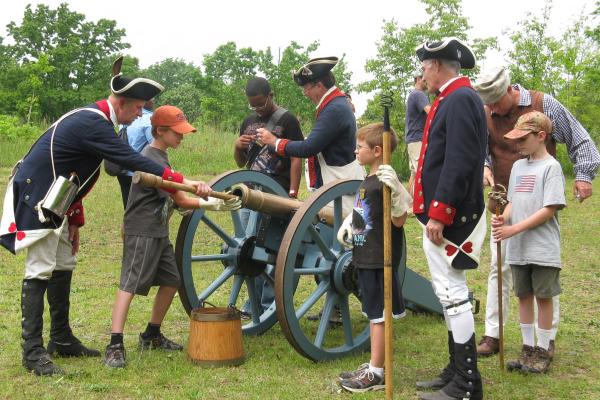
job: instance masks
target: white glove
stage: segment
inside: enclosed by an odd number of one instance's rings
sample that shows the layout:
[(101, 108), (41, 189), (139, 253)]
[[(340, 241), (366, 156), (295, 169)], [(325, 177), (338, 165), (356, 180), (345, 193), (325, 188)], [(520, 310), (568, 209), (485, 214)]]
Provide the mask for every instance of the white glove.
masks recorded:
[(208, 196), (208, 200), (205, 200), (199, 197), (199, 208), (212, 211), (231, 211), (236, 210), (241, 208), (241, 199), (238, 197), (226, 201)]
[(337, 239), (339, 243), (343, 246), (349, 247), (353, 247), (352, 240), (352, 234), (353, 236), (352, 227), (352, 213), (350, 213), (344, 220), (337, 234)]
[(394, 169), (389, 165), (384, 164), (379, 166), (376, 175), (381, 182), (390, 188), (391, 194), (391, 203), (392, 207), (391, 214), (392, 217), (400, 217), (406, 213), (409, 208), (409, 205), (411, 200), (411, 196), (401, 183)]

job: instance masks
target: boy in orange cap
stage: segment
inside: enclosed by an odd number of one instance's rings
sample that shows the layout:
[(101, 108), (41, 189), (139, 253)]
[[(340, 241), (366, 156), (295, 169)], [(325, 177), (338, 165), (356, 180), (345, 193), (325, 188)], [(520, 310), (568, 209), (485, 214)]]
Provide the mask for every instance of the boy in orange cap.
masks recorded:
[[(511, 266), (514, 292), (519, 299), (519, 311), (523, 345), (520, 357), (508, 363), (508, 369), (534, 373), (542, 373), (547, 371), (551, 361), (548, 350), (552, 332), (553, 297), (561, 293), (559, 275), (561, 267), (560, 252), (560, 235), (557, 211), (565, 207), (564, 178), (560, 164), (547, 152), (546, 143), (550, 138), (553, 123), (542, 112), (534, 111), (523, 115), (519, 118), (513, 130), (504, 135), (505, 139), (516, 141), (518, 151), (527, 158), (516, 161), (513, 165), (510, 176), (508, 192), (508, 203), (502, 215), (498, 217), (492, 216), (492, 234), (495, 241), (507, 240), (506, 262)], [(534, 342), (534, 298), (538, 306), (537, 346)]]
[[(105, 352), (104, 365), (115, 368), (123, 368), (125, 364), (125, 350), (123, 342), (123, 331), (130, 304), (135, 294), (147, 295), (151, 286), (159, 286), (154, 303), (150, 320), (145, 331), (139, 335), (139, 348), (146, 349), (182, 350), (182, 346), (166, 338), (159, 330), (165, 315), (180, 284), (180, 280), (172, 244), (169, 239), (168, 219), (174, 206), (186, 209), (200, 208), (218, 211), (228, 211), (240, 208), (240, 199), (225, 201), (209, 197), (208, 200), (189, 197), (179, 190), (171, 194), (159, 189), (132, 184), (124, 217), (124, 243), (120, 284), (113, 309), (112, 320), (111, 341)], [(170, 148), (177, 149), (185, 135), (196, 131), (179, 108), (168, 105), (158, 107), (151, 118), (153, 142), (144, 148), (141, 154), (171, 169), (166, 151)], [(206, 185), (202, 182), (190, 182), (194, 185)]]

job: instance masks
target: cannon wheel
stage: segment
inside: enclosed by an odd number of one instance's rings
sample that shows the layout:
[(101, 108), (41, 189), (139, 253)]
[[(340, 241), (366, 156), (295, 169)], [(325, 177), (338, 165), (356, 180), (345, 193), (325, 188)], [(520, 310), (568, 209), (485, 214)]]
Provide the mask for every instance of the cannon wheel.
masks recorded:
[[(274, 286), (272, 267), (268, 266), (263, 270), (260, 263), (253, 263), (253, 242), (258, 228), (257, 223), (259, 213), (250, 210), (247, 226), (242, 223), (240, 210), (228, 213), (196, 210), (182, 219), (177, 236), (175, 252), (182, 283), (179, 289), (179, 297), (189, 316), (192, 309), (199, 307), (205, 302), (217, 305), (234, 305), (241, 300), (237, 307), (241, 307), (245, 299), (240, 297), (240, 291), (245, 283), (253, 317), (248, 321), (243, 321), (242, 329), (245, 335), (260, 335), (270, 328), (276, 323), (275, 300), (263, 313), (260, 300), (255, 291), (255, 276), (261, 275)], [(238, 183), (249, 183), (262, 186), (263, 191), (287, 197), (287, 192), (278, 182), (266, 175), (255, 171), (240, 170), (227, 172), (212, 179), (208, 184), (216, 191), (224, 191)], [(271, 261), (264, 260), (264, 264), (274, 264), (275, 256), (264, 254), (264, 257), (272, 257)]]
[[(343, 220), (342, 211), (342, 196), (356, 193), (361, 181), (357, 180), (339, 180), (326, 185), (313, 194), (294, 215), (284, 235), (277, 260), (276, 275), (276, 309), (279, 322), (288, 341), (302, 355), (314, 361), (321, 361), (340, 358), (352, 353), (362, 352), (370, 345), (369, 321), (361, 312), (355, 268), (352, 263), (352, 251), (343, 248), (336, 240), (336, 234)], [(333, 201), (334, 220), (331, 227), (318, 219), (318, 212)], [(342, 323), (336, 327), (329, 322), (329, 318), (335, 311), (335, 306), (339, 307)], [(317, 314), (322, 311), (321, 319), (311, 322), (307, 317), (310, 313)], [(401, 258), (398, 268), (405, 266), (405, 257)]]

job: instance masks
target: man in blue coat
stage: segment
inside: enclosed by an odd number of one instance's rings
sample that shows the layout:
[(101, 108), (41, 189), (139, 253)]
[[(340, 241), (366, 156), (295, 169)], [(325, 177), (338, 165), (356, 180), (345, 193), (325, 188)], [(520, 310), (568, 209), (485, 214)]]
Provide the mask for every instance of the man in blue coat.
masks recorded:
[[(140, 155), (118, 138), (114, 129), (120, 124), (129, 124), (141, 114), (144, 103), (162, 91), (162, 85), (148, 79), (124, 77), (120, 72), (122, 57), (114, 63), (109, 98), (65, 114), (44, 133), (14, 168), (7, 187), (0, 226), (0, 244), (13, 253), (26, 249), (25, 276), (22, 285), (21, 304), (22, 314), (23, 366), (38, 375), (50, 375), (63, 372), (53, 362), (49, 355), (55, 353), (61, 356), (99, 356), (100, 352), (86, 347), (74, 336), (69, 323), (70, 290), (72, 274), (76, 264), (75, 256), (79, 247), (79, 228), (84, 225), (84, 211), (82, 200), (97, 180), (102, 160), (106, 159), (132, 170), (142, 170), (176, 182), (188, 182), (183, 176)], [(76, 192), (61, 212), (50, 206), (52, 194), (61, 178), (71, 179), (76, 186)], [(42, 339), (44, 299), (46, 291), (51, 315), (50, 339), (46, 351)], [(200, 184), (203, 196), (207, 187)]]
[(483, 399), (482, 381), (478, 369), (473, 317), (469, 300), (465, 270), (478, 267), (480, 250), (485, 236), (485, 215), (482, 178), (487, 146), (487, 131), (483, 105), (468, 78), (459, 76), (461, 68), (469, 69), (475, 67), (475, 58), (469, 47), (456, 38), (451, 38), (436, 42), (427, 42), (417, 49), (417, 55), (422, 63), (423, 77), (430, 92), (438, 94), (426, 119), (420, 156), (415, 179), (413, 212), (424, 228), (423, 246), (432, 278), (434, 290), (443, 307), (448, 333), (449, 364), (435, 380), (417, 382), (417, 387), (424, 389), (441, 389), (435, 392), (424, 393), (419, 397), (424, 400)]

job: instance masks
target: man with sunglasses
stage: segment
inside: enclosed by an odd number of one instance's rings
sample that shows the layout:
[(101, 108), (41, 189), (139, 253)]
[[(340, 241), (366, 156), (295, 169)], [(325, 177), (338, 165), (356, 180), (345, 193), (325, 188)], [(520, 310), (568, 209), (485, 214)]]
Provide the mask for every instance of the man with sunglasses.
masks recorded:
[[(484, 185), (500, 184), (507, 188), (511, 169), (515, 161), (522, 158), (515, 143), (504, 139), (504, 135), (511, 131), (520, 116), (532, 111), (540, 111), (550, 118), (553, 128), (550, 139), (546, 144), (548, 151), (552, 156), (556, 156), (556, 143), (565, 143), (569, 157), (574, 164), (575, 178), (573, 190), (576, 199), (582, 201), (592, 195), (592, 182), (600, 165), (600, 155), (589, 134), (571, 113), (559, 102), (550, 95), (538, 91), (528, 90), (517, 84), (511, 85), (508, 71), (502, 66), (481, 75), (474, 86), (485, 105), (485, 111), (489, 136), (489, 158), (484, 169)], [(492, 261), (488, 281), (488, 290), (486, 308), (485, 333), (477, 349), (479, 355), (489, 356), (499, 352), (499, 310), (497, 294), (497, 269), (496, 244), (491, 240)], [(503, 310), (504, 322), (509, 310), (509, 292), (511, 285), (512, 274), (509, 265), (505, 263), (504, 241), (502, 244), (502, 258)], [(554, 296), (553, 301), (553, 314), (552, 331), (549, 351), (551, 359), (554, 355), (555, 340), (559, 319), (559, 296)]]
[(427, 116), (422, 141), (422, 146), (415, 178), (414, 189), (413, 212), (423, 228), (423, 247), (431, 274), (433, 288), (443, 308), (448, 334), (449, 362), (440, 375), (432, 380), (416, 382), (419, 389), (440, 389), (419, 395), (424, 400), (483, 399), (482, 379), (478, 370), (472, 309), (466, 279), (466, 270), (477, 268), (486, 229), (482, 178), (487, 146), (487, 134), (482, 102), (472, 87), (468, 78), (460, 75), (460, 70), (475, 68), (475, 57), (469, 47), (455, 37), (426, 43), (415, 50), (422, 65), (423, 76), (429, 92), (437, 96)]

